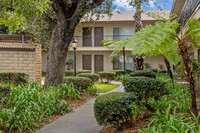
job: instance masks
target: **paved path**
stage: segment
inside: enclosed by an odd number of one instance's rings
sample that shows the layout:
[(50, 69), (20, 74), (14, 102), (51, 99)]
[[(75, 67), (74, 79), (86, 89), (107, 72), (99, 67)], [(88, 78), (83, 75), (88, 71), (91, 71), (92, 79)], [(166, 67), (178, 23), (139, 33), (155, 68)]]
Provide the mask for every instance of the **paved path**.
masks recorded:
[[(41, 129), (38, 133), (97, 133), (101, 130), (101, 126), (98, 125), (95, 119), (93, 110), (93, 106), (95, 99), (93, 99), (78, 108), (72, 112), (61, 117), (52, 123)], [(111, 91), (112, 92), (123, 92), (124, 90), (123, 86), (121, 84), (119, 87)]]

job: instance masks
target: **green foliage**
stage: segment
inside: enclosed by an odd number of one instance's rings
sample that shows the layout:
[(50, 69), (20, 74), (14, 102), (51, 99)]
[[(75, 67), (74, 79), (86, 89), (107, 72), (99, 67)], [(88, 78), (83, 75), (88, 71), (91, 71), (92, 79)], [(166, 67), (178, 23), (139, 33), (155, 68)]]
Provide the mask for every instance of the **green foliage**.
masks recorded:
[(200, 33), (199, 35), (200, 31), (200, 23), (198, 19), (192, 19), (188, 21), (188, 31), (190, 35), (192, 38), (196, 43), (193, 43), (193, 47), (197, 47), (198, 49), (200, 46)]
[(87, 73), (91, 73), (91, 70), (81, 70), (77, 71), (77, 74)]
[(90, 86), (92, 87), (88, 87), (86, 90), (86, 92), (87, 92), (95, 96), (97, 96), (97, 87), (95, 86)]
[(4, 83), (8, 83), (15, 84), (15, 85), (28, 83), (28, 74), (24, 73), (14, 72), (1, 72), (0, 75), (0, 82)]
[(166, 85), (170, 88), (170, 92), (169, 94), (164, 96), (158, 101), (152, 101), (152, 105), (153, 103), (156, 109), (157, 107), (157, 110), (162, 111), (160, 112), (167, 110), (167, 109), (169, 106), (170, 105), (172, 109), (177, 109), (175, 110), (179, 111), (183, 113), (187, 113), (188, 112), (190, 107), (191, 99), (190, 93), (188, 88), (187, 85), (181, 84), (175, 82), (175, 89), (173, 89), (170, 78), (166, 75), (168, 74), (158, 74), (156, 78), (161, 81), (166, 83)]
[(149, 78), (131, 78), (129, 79), (124, 81), (123, 84), (125, 88), (124, 88), (126, 92), (132, 92), (136, 95), (138, 96), (138, 100), (143, 100), (147, 101), (148, 99), (152, 97), (153, 98), (158, 99), (162, 96), (169, 93), (169, 89), (164, 85), (166, 84), (158, 80)]
[(130, 105), (135, 99), (134, 95), (128, 93), (114, 92), (115, 93), (111, 93), (103, 95), (98, 96), (95, 101), (94, 106), (95, 117), (97, 121), (100, 125), (111, 125), (114, 127), (119, 128), (123, 128), (124, 124), (125, 124), (131, 120), (131, 110)]
[(146, 77), (155, 78), (156, 77), (156, 73), (155, 73), (152, 71), (136, 71), (130, 74), (131, 77), (138, 76), (142, 76)]
[(73, 76), (74, 74), (74, 72), (72, 71), (65, 71), (65, 76)]
[(147, 128), (139, 132), (144, 133), (160, 133), (164, 132), (169, 133), (167, 132), (174, 133), (199, 133), (200, 131), (200, 126), (198, 122), (198, 118), (197, 118), (194, 116), (187, 116), (186, 114), (182, 113), (177, 114), (175, 108), (174, 111), (171, 113), (170, 111), (172, 110), (170, 106), (164, 113), (162, 113), (158, 111), (154, 114), (154, 116), (150, 119), (150, 123), (149, 123)]
[[(115, 73), (111, 72), (98, 72), (98, 73), (100, 77), (101, 82), (104, 83), (102, 82), (108, 83), (112, 82), (110, 81), (114, 79)], [(105, 80), (105, 81), (104, 82), (104, 80)]]
[(78, 90), (80, 90), (87, 89), (87, 88), (92, 86), (93, 84), (92, 80), (86, 77), (74, 77), (70, 76), (65, 78), (65, 83), (69, 85), (71, 84)]
[(10, 91), (10, 87), (9, 86), (1, 85), (0, 86), (0, 100), (1, 98), (0, 104), (0, 108), (4, 107), (7, 103), (7, 102), (9, 95)]
[(175, 84), (175, 89), (172, 89), (172, 85), (170, 83), (170, 78), (165, 74), (158, 74), (156, 78), (166, 83), (171, 89), (170, 94), (164, 96), (158, 101), (151, 99), (151, 105), (153, 105), (157, 110), (150, 119), (150, 121), (147, 127), (141, 130), (142, 133), (151, 133), (170, 132), (174, 133), (181, 132), (179, 133), (185, 132), (196, 133), (200, 131), (200, 127), (198, 123), (198, 118), (188, 113), (190, 109), (191, 97), (187, 85), (176, 83)]
[(0, 16), (0, 25), (4, 25), (9, 28), (10, 31), (14, 32), (20, 29), (24, 29), (27, 28), (27, 22), (28, 22), (40, 17), (49, 7), (50, 1), (48, 0), (42, 0), (38, 1), (32, 0), (25, 1), (17, 0), (13, 1), (12, 5), (10, 0), (5, 0), (3, 1), (2, 2)]
[[(75, 88), (72, 92), (72, 87), (64, 84), (60, 86), (47, 88), (44, 91), (41, 86), (35, 83), (34, 83), (23, 86), (16, 86), (18, 87), (11, 88), (7, 106), (3, 109), (0, 112), (0, 127), (3, 128), (8, 128), (9, 132), (11, 132), (16, 128), (20, 130), (21, 133), (24, 129), (28, 129), (32, 132), (36, 131), (37, 129), (38, 128), (42, 126), (42, 121), (46, 118), (53, 115), (53, 114), (58, 113), (64, 114), (70, 111), (69, 104), (65, 101), (63, 101), (66, 97), (71, 96), (75, 98), (78, 94)], [(74, 96), (74, 93), (77, 93), (76, 96)]]
[(99, 75), (98, 74), (86, 73), (81, 73), (77, 75), (80, 77), (87, 77), (91, 79), (93, 83), (95, 83), (99, 81)]
[(121, 41), (113, 40), (115, 41), (110, 40), (104, 41), (105, 45), (112, 44), (116, 44), (116, 46), (112, 54), (114, 55), (117, 53), (125, 46), (129, 47), (131, 50), (133, 55), (143, 55), (152, 56), (163, 55), (167, 60), (173, 64), (177, 64), (180, 60), (180, 58), (178, 54), (178, 45), (176, 45), (176, 42), (174, 38), (173, 34), (176, 34), (176, 31), (179, 26), (178, 22), (176, 20), (172, 21), (171, 20), (167, 20), (165, 21), (158, 21), (153, 25), (147, 25), (147, 26), (136, 33), (131, 37), (126, 40)]
[(126, 75), (121, 75), (115, 76), (115, 78), (114, 79), (118, 81), (123, 81), (129, 79), (131, 76), (128, 74), (124, 74)]

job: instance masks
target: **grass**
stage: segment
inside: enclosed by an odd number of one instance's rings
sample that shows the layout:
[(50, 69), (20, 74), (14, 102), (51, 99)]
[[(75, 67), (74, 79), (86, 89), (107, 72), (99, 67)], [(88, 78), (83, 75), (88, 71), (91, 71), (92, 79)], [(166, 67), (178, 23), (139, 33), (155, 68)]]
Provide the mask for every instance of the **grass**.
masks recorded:
[(120, 85), (116, 84), (102, 83), (97, 83), (94, 85), (97, 89), (97, 92), (100, 93), (105, 93), (114, 89), (118, 87)]

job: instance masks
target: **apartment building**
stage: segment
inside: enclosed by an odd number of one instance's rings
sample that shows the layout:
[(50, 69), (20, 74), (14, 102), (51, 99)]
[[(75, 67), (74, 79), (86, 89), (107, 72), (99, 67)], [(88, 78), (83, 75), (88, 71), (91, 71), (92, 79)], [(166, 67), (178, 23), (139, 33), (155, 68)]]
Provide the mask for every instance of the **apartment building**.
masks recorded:
[[(111, 17), (106, 16), (102, 17), (95, 21), (82, 21), (77, 27), (74, 35), (78, 42), (78, 46), (76, 52), (76, 66), (77, 70), (90, 70), (93, 72), (104, 71), (119, 70), (123, 70), (123, 58), (122, 53), (116, 56), (111, 56), (114, 47), (104, 47), (102, 44), (102, 40), (109, 40), (118, 39), (122, 40), (132, 36), (135, 32), (134, 12), (127, 11), (122, 13), (114, 12)], [(165, 69), (165, 64), (162, 56), (157, 56), (155, 57), (145, 57), (144, 60), (145, 65), (147, 65), (153, 68), (161, 69)], [(125, 48), (125, 53), (126, 57), (125, 64), (126, 69), (132, 70), (134, 67), (133, 54), (132, 56), (129, 48)], [(66, 70), (73, 70), (74, 66), (74, 56), (72, 47), (69, 47), (68, 57), (66, 61)], [(143, 25), (154, 24), (156, 20), (152, 18), (145, 14), (147, 13), (142, 13), (142, 19)], [(46, 62), (47, 54), (43, 54), (43, 71), (47, 70), (46, 69)]]
[[(186, 22), (191, 19), (194, 18), (199, 19), (200, 21), (200, 0), (174, 0), (173, 6), (171, 12), (171, 13), (176, 14), (179, 18), (179, 22), (184, 28), (183, 27), (182, 32), (187, 32), (187, 28), (185, 26)], [(194, 58), (200, 59), (200, 49), (198, 49), (190, 48), (189, 51), (189, 55), (192, 57), (196, 57)], [(177, 31), (177, 32), (181, 32), (179, 31), (181, 30)]]

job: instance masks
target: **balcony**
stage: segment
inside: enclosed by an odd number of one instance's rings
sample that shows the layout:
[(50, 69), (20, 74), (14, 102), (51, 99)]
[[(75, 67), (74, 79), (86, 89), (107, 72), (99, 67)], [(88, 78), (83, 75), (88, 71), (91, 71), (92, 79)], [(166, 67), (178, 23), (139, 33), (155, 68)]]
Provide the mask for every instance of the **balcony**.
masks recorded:
[(196, 9), (200, 3), (200, 0), (187, 0), (185, 5), (180, 15), (179, 19), (179, 23), (183, 26), (185, 25), (188, 20), (189, 20), (193, 13)]
[(102, 43), (102, 40), (124, 40), (132, 36), (133, 35), (106, 35), (104, 36), (75, 36), (76, 40), (77, 38), (78, 43), (78, 47), (81, 48), (100, 48), (102, 49), (104, 47)]

